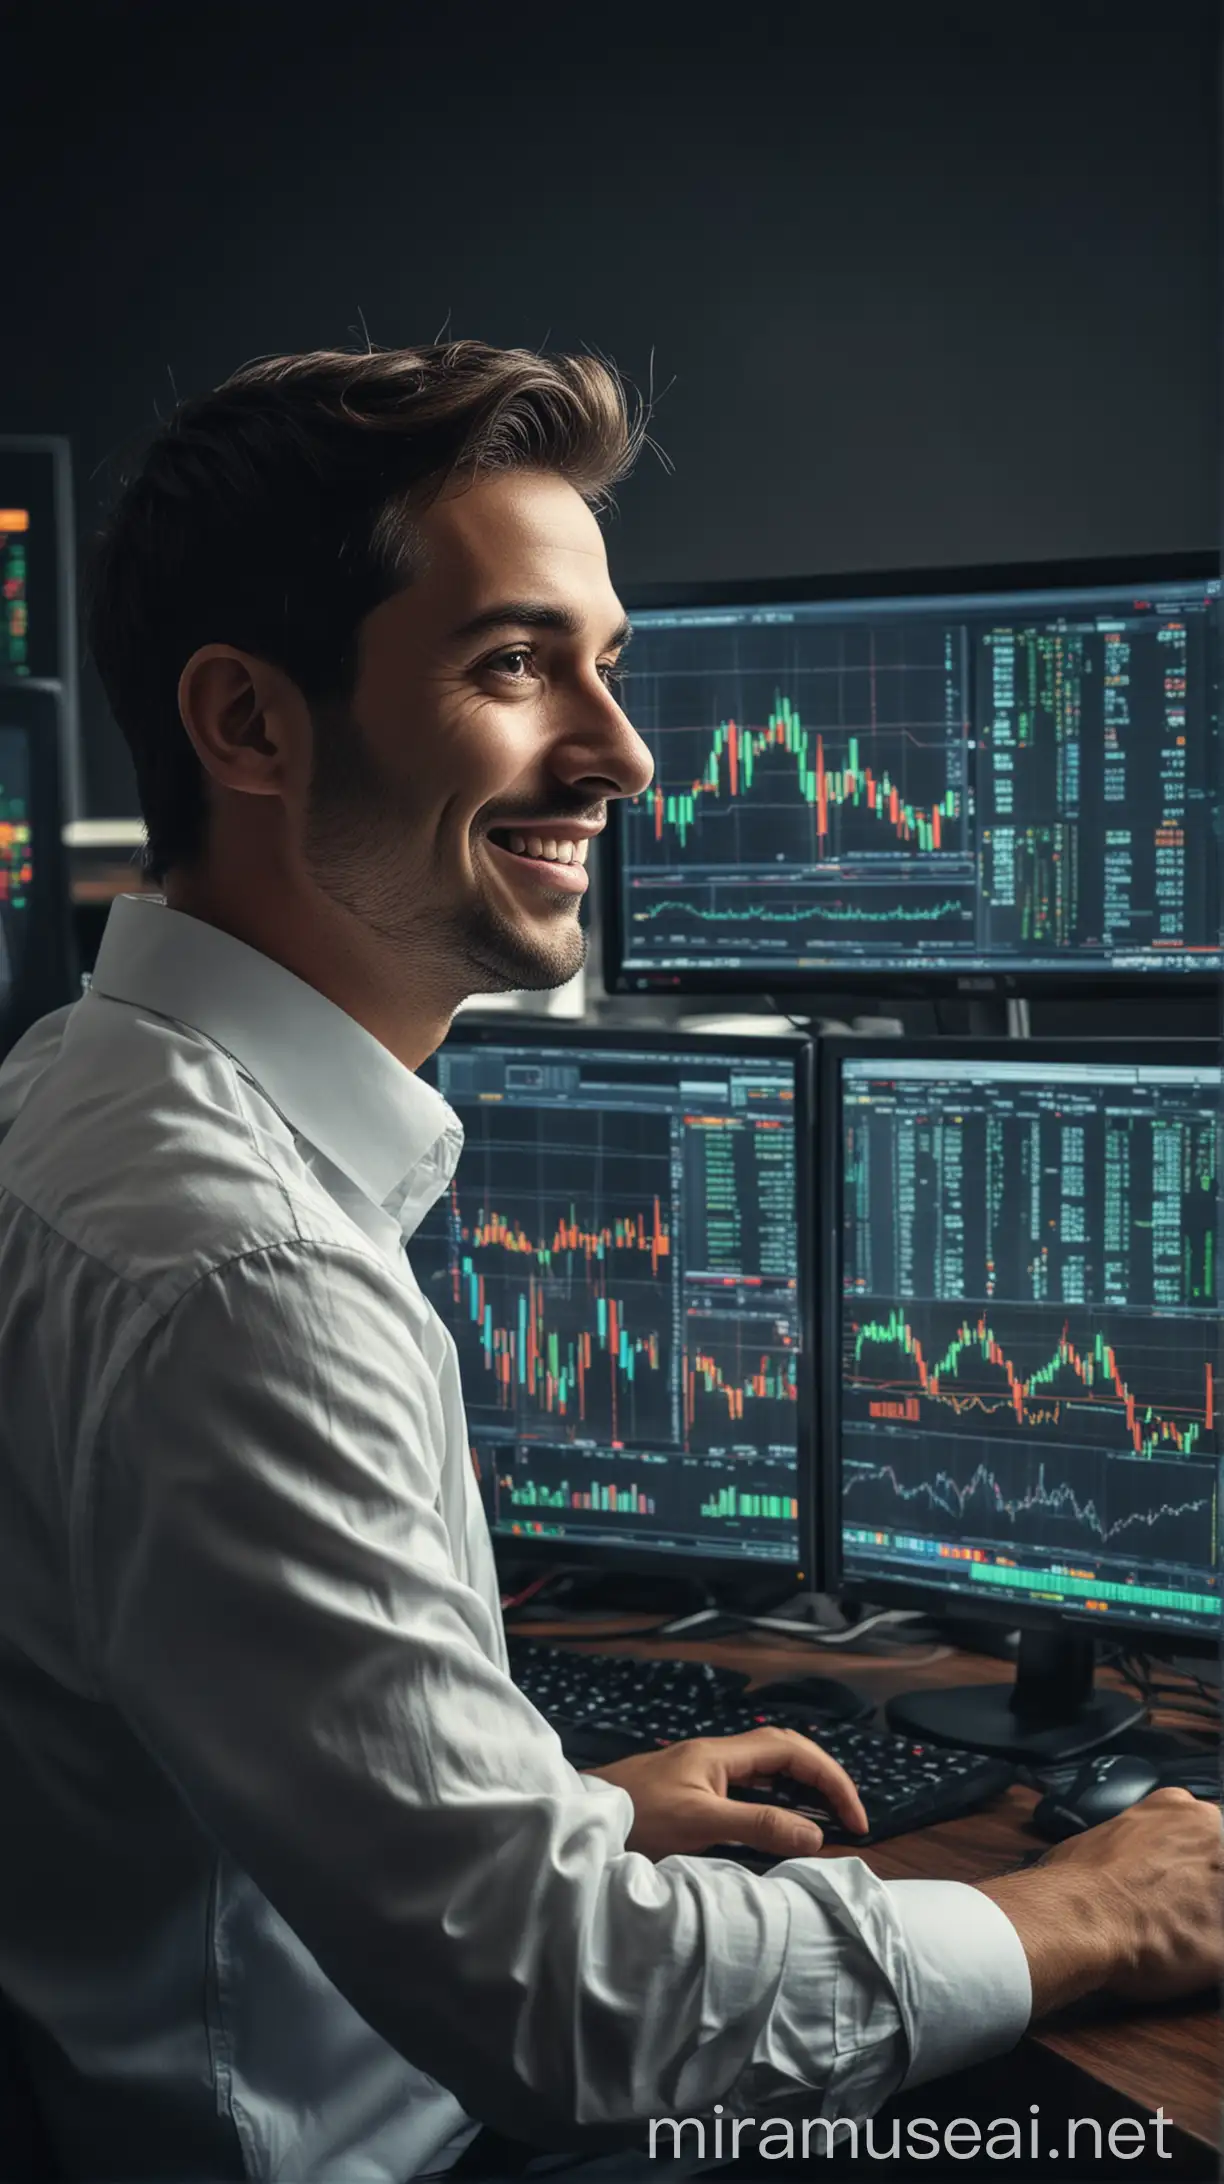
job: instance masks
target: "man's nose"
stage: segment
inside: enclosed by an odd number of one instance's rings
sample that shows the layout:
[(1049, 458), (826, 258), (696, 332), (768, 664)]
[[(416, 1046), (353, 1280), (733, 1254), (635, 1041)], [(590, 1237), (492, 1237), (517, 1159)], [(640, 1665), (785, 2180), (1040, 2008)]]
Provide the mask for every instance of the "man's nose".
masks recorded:
[(654, 775), (653, 753), (608, 691), (603, 703), (567, 734), (554, 757), (555, 769), (569, 782), (604, 797), (632, 797), (648, 787)]

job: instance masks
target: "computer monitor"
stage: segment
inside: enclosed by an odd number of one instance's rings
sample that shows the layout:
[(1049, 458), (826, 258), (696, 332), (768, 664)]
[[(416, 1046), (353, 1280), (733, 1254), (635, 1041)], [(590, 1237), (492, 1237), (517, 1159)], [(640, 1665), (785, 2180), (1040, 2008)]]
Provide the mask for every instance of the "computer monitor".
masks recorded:
[(634, 603), (621, 701), (656, 757), (654, 785), (613, 813), (603, 867), (607, 982), (611, 991), (873, 990), (1023, 994), (1175, 981), (1179, 991), (1208, 987), (1221, 966), (1217, 820), (1221, 771), (1218, 556), (703, 588)]
[(68, 877), (62, 842), (62, 810), (59, 785), (60, 703), (56, 690), (0, 683), (0, 1057), (37, 1017), (75, 997), (80, 988), (75, 973)]
[(829, 1532), (840, 1529), (843, 1589), (857, 1596), (1018, 1625), (1022, 1640), (1017, 1685), (908, 1695), (889, 1710), (900, 1728), (984, 1749), (1051, 1759), (1091, 1747), (1135, 1717), (1137, 1705), (1091, 1686), (1095, 1637), (1133, 1647), (1215, 1652), (1221, 1627), (1217, 1531), (1218, 1157), (1222, 1068), (1215, 1042), (1013, 1041), (828, 1041), (822, 1074), (822, 1394)]
[(59, 721), (62, 794), (67, 818), (79, 818), (81, 797), (76, 688), (76, 593), (73, 503), (69, 443), (62, 437), (0, 435), (0, 686), (12, 681), (57, 685), (63, 694)]
[(454, 1184), (408, 1247), (411, 1265), (457, 1342), (474, 1458), (494, 1539), (514, 1554), (637, 1572), (667, 1567), (726, 1578), (741, 1570), (812, 1581), (812, 1327), (808, 1255), (810, 1048), (801, 1038), (716, 1038), (458, 1021), (429, 1072), (465, 1126), (466, 1140)]

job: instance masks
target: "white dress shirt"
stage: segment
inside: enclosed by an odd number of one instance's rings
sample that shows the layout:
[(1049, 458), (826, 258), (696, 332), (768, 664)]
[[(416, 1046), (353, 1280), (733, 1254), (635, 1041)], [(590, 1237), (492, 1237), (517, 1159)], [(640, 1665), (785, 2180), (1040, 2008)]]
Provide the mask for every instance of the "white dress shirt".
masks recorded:
[(800, 2093), (830, 2116), (870, 2111), (896, 2089), (1007, 2048), (1030, 2017), (1028, 1965), (1012, 1925), (991, 1901), (957, 1883), (879, 1883), (861, 1861), (794, 1860), (759, 1878), (730, 1862), (676, 1856), (656, 1865), (624, 1848), (633, 1812), (626, 1792), (571, 1770), (552, 1731), (509, 1680), (493, 1557), (469, 1455), (454, 1344), (415, 1283), (402, 1245), (453, 1174), (462, 1134), (447, 1105), (341, 1010), (258, 952), (154, 901), (125, 897), (113, 907), (89, 994), (26, 1034), (0, 1074), (0, 1985), (37, 2029), (31, 2056), (65, 2173), (92, 2178), (398, 2184), (451, 2163), (480, 2120), (530, 2142), (579, 2145), (666, 2114), (767, 2113)]

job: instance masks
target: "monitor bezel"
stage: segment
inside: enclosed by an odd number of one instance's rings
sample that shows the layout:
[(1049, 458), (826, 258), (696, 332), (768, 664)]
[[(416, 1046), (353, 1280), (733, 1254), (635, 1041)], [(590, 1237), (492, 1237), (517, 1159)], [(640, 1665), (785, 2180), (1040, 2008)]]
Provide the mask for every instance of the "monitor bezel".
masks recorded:
[[(690, 968), (681, 972), (626, 970), (623, 892), (619, 883), (624, 822), (622, 804), (612, 801), (599, 861), (603, 980), (607, 993), (662, 997), (768, 991), (786, 995), (860, 994), (915, 999), (956, 997), (1049, 998), (1085, 995), (1093, 978), (1104, 984), (1111, 1000), (1141, 994), (1202, 996), (1217, 990), (1222, 970), (1129, 969), (1094, 963), (1083, 968), (1018, 969), (970, 967), (937, 970), (865, 968), (839, 964), (804, 972), (763, 963), (736, 970)], [(625, 587), (626, 611), (753, 606), (779, 602), (794, 604), (1017, 591), (1034, 591), (1219, 580), (1224, 566), (1219, 552), (1200, 550), (1184, 553), (828, 575)]]
[(772, 1575), (781, 1584), (815, 1589), (823, 1576), (825, 1544), (818, 1535), (816, 1375), (817, 1324), (812, 1224), (802, 1217), (814, 1194), (815, 1076), (813, 1042), (801, 1034), (772, 1032), (766, 1037), (596, 1026), (559, 1019), (527, 1018), (501, 1012), (485, 1020), (468, 1013), (456, 1019), (444, 1045), (574, 1047), (595, 1051), (629, 1048), (647, 1053), (791, 1059), (795, 1065), (796, 1224), (798, 1245), (799, 1321), (802, 1341), (797, 1408), (797, 1497), (799, 1504), (799, 1554), (794, 1562), (769, 1557), (704, 1555), (573, 1539), (534, 1539), (489, 1528), (498, 1562), (647, 1575), (687, 1576), (734, 1589), (738, 1577), (747, 1586)]
[(30, 948), (10, 1006), (0, 1014), (0, 1058), (40, 1016), (78, 997), (79, 981), (72, 923), (68, 861), (64, 846), (61, 771), (62, 693), (58, 685), (28, 680), (0, 682), (0, 726), (25, 730), (30, 758), (30, 805), (35, 877), (33, 900), (30, 909)]
[(842, 1284), (842, 1060), (882, 1064), (902, 1058), (950, 1063), (987, 1061), (1092, 1062), (1141, 1066), (1163, 1062), (1202, 1068), (1221, 1066), (1221, 1041), (1201, 1038), (1165, 1039), (948, 1037), (905, 1040), (850, 1035), (822, 1040), (818, 1069), (818, 1160), (816, 1276), (825, 1308), (820, 1313), (818, 1478), (821, 1501), (815, 1520), (825, 1540), (831, 1591), (889, 1606), (916, 1608), (950, 1619), (965, 1618), (1013, 1629), (1063, 1630), (1162, 1653), (1217, 1658), (1221, 1636), (1103, 1613), (955, 1594), (895, 1577), (846, 1572), (842, 1537), (840, 1415), (840, 1352)]

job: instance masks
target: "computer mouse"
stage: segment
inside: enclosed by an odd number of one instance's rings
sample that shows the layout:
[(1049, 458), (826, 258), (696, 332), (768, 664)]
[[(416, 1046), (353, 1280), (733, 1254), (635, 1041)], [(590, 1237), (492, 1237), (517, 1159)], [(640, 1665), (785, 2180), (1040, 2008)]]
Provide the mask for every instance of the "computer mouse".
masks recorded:
[(1161, 1778), (1157, 1768), (1142, 1757), (1120, 1754), (1093, 1759), (1081, 1769), (1068, 1789), (1052, 1793), (1041, 1800), (1032, 1816), (1035, 1828), (1046, 1840), (1061, 1841), (1120, 1815), (1159, 1786)]

